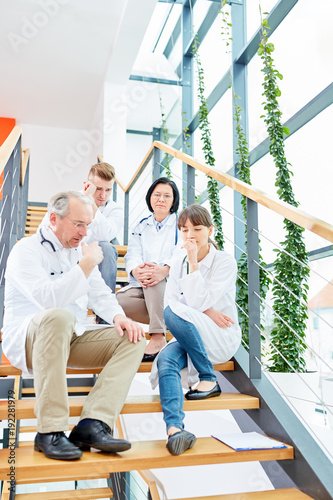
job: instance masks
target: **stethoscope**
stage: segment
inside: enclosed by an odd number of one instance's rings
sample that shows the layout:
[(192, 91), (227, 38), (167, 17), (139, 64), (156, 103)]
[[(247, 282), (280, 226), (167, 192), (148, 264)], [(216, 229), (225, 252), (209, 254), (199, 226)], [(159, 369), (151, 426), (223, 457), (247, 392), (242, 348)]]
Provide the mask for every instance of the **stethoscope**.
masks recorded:
[[(39, 231), (40, 232), (41, 240), (41, 245), (45, 244), (43, 243), (48, 243), (53, 251), (54, 252), (56, 253), (56, 250), (54, 244), (49, 240), (44, 237), (41, 227)], [(63, 272), (61, 269), (61, 267), (59, 259), (58, 254), (55, 255), (57, 255), (60, 271), (59, 273), (52, 272), (49, 274), (53, 275), (58, 274), (63, 274)]]
[(56, 253), (56, 250), (54, 244), (49, 240), (44, 237), (43, 233), (41, 227), (39, 231), (40, 233), (40, 235), (42, 239), (40, 243), (41, 243), (42, 246), (44, 243), (48, 243), (52, 249), (54, 253), (55, 251)]
[[(175, 234), (175, 246), (177, 245), (178, 241), (178, 237), (177, 224), (178, 216), (176, 213), (176, 217)], [(132, 235), (135, 235), (142, 236), (142, 233), (145, 228), (149, 226), (149, 225), (147, 222), (146, 225), (143, 229), (141, 233), (138, 233), (132, 232)], [(145, 220), (149, 220), (148, 219), (153, 216), (151, 215), (149, 216), (144, 218), (140, 221), (139, 221), (138, 225), (145, 221)]]
[[(184, 265), (186, 262), (186, 266), (187, 276), (189, 273), (189, 263), (187, 259), (187, 255), (186, 254), (182, 262), (182, 275), (183, 277), (184, 269)], [(215, 260), (216, 254), (215, 254), (212, 260), (209, 271), (208, 280), (209, 281), (211, 277), (213, 268), (213, 265)]]

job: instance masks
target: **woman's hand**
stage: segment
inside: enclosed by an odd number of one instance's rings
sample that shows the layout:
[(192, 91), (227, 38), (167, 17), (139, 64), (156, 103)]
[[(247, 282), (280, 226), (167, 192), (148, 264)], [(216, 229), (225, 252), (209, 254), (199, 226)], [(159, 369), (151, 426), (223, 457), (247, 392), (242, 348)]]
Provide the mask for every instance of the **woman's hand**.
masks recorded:
[(145, 281), (145, 285), (149, 287), (154, 286), (164, 279), (165, 279), (165, 277), (169, 275), (169, 273), (170, 267), (167, 265), (163, 266), (152, 263), (147, 263), (146, 265), (149, 269), (150, 275)]
[(161, 266), (154, 263), (143, 263), (135, 268), (131, 271), (132, 275), (137, 279), (143, 288), (148, 288), (146, 287), (154, 286), (164, 279), (167, 275), (168, 277), (170, 267), (168, 265), (164, 266)]
[(226, 328), (232, 326), (230, 325), (235, 323), (234, 322), (230, 317), (223, 313), (219, 311), (212, 309), (208, 309), (203, 313), (205, 314), (211, 318), (215, 323), (215, 324), (221, 328)]
[(149, 279), (151, 275), (151, 270), (150, 272), (149, 267), (147, 270), (147, 265), (148, 264), (144, 263), (140, 265), (139, 265), (131, 271), (132, 276), (137, 279), (137, 280), (143, 288), (146, 288), (147, 286), (145, 283), (147, 279)]
[(194, 272), (194, 271), (198, 270), (198, 248), (194, 237), (185, 240), (181, 247), (185, 249), (187, 253), (187, 258), (189, 265), (189, 269), (190, 273)]

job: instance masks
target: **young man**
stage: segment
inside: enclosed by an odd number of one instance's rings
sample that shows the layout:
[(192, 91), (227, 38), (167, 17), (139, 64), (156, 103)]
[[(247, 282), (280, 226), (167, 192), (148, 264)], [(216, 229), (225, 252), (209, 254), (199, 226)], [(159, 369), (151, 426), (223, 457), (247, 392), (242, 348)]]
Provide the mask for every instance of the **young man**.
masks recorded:
[(93, 201), (93, 212), (94, 218), (86, 237), (85, 242), (88, 244), (94, 241), (98, 241), (99, 245), (102, 249), (104, 257), (103, 261), (99, 265), (99, 269), (106, 284), (115, 292), (117, 269), (117, 260), (118, 254), (116, 249), (111, 242), (117, 235), (123, 226), (124, 218), (123, 208), (110, 199), (115, 178), (115, 171), (113, 167), (107, 163), (103, 162), (92, 166), (88, 175), (88, 179), (84, 184), (84, 188), (83, 193)]
[[(87, 236), (87, 229), (93, 221), (93, 203), (89, 197), (71, 190), (54, 196), (49, 203), (49, 225), (40, 227), (37, 233), (29, 238), (23, 238), (13, 248), (7, 261), (5, 295), (5, 311), (3, 331), (3, 350), (10, 362), (25, 374), (33, 372), (36, 397), (37, 434), (35, 438), (35, 450), (43, 452), (49, 458), (67, 460), (80, 458), (82, 449), (93, 447), (106, 452), (126, 451), (131, 446), (128, 441), (113, 438), (112, 429), (123, 405), (132, 380), (140, 364), (146, 343), (142, 327), (126, 317), (112, 292), (102, 279), (97, 267), (103, 259), (103, 253), (96, 240), (88, 245), (80, 242)], [(84, 404), (79, 423), (67, 438), (64, 433), (68, 428), (69, 413), (66, 374), (66, 366), (87, 368), (104, 367)], [(87, 324), (87, 309), (88, 305), (110, 324), (106, 326)]]
[[(104, 258), (98, 267), (106, 284), (115, 292), (117, 271), (117, 262), (118, 254), (116, 248), (111, 242), (122, 229), (124, 216), (122, 207), (110, 199), (115, 178), (115, 172), (114, 167), (103, 161), (92, 166), (88, 174), (88, 180), (84, 182), (83, 194), (89, 198), (92, 202), (93, 214), (93, 221), (87, 231), (87, 235), (83, 240), (88, 244), (97, 241), (103, 252)], [(40, 227), (48, 226), (49, 222), (49, 217), (47, 213), (42, 222)], [(97, 322), (102, 321), (97, 316)]]

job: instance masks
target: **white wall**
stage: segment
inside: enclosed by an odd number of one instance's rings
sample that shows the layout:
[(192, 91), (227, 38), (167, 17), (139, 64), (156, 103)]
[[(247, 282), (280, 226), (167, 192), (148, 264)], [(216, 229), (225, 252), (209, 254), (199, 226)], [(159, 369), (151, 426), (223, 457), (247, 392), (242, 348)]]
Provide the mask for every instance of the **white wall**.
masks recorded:
[(57, 128), (18, 123), (22, 128), (22, 142), (23, 148), (30, 148), (30, 154), (29, 201), (47, 202), (51, 196), (62, 190), (81, 189), (91, 165), (97, 161), (97, 154), (102, 153), (103, 141), (102, 129), (98, 127), (88, 130)]

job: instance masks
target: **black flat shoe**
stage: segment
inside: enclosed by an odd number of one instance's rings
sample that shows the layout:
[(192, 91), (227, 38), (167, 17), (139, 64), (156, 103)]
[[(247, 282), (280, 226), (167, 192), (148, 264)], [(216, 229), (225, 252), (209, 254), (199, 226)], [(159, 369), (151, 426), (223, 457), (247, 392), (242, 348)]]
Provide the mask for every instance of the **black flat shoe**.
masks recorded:
[(142, 357), (142, 362), (150, 362), (154, 361), (154, 360), (157, 356), (160, 353), (158, 352), (157, 352), (153, 354), (144, 354), (143, 359)]
[(95, 419), (94, 421), (83, 426), (75, 426), (69, 436), (69, 440), (76, 445), (79, 449), (87, 450), (92, 447), (104, 452), (115, 453), (125, 451), (131, 448), (131, 443), (128, 441), (114, 438), (110, 427), (105, 423)]
[(35, 437), (34, 444), (34, 450), (36, 451), (43, 452), (47, 458), (62, 460), (74, 460), (79, 459), (82, 455), (82, 451), (71, 442), (66, 436), (63, 432), (54, 432), (50, 433), (37, 433)]
[(166, 445), (169, 452), (173, 455), (179, 455), (188, 449), (192, 448), (196, 441), (196, 436), (184, 430), (182, 430), (168, 437), (168, 440)]
[(192, 390), (188, 391), (185, 395), (186, 400), (196, 400), (205, 399), (213, 397), (219, 396), (222, 392), (218, 382), (216, 382), (216, 384), (212, 390), (208, 391)]

